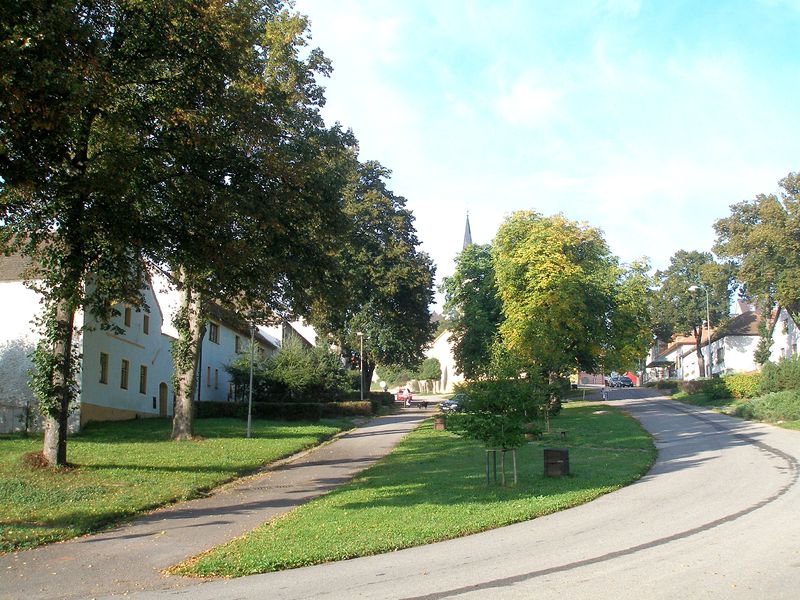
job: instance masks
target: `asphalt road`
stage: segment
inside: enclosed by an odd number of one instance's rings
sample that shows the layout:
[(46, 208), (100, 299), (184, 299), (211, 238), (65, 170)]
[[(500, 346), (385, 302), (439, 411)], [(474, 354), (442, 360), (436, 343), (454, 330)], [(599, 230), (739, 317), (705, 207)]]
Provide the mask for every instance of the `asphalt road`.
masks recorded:
[(655, 437), (660, 456), (651, 471), (637, 483), (585, 505), (536, 520), (464, 538), (390, 554), (234, 580), (213, 581), (178, 590), (133, 594), (139, 600), (155, 598), (229, 599), (267, 598), (271, 600), (368, 598), (430, 600), (443, 598), (574, 599), (645, 599), (678, 598), (759, 599), (800, 599), (800, 535), (798, 469), (800, 433), (741, 421), (656, 398), (647, 398), (645, 390), (612, 390), (610, 401), (628, 409)]

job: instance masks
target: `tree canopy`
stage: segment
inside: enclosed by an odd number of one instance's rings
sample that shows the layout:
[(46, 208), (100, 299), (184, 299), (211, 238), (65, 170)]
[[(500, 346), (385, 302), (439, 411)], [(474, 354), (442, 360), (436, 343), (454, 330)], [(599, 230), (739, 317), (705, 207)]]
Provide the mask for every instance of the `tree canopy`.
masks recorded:
[(782, 191), (778, 194), (759, 194), (755, 199), (731, 205), (731, 215), (714, 222), (717, 238), (714, 250), (719, 256), (732, 259), (737, 266), (737, 279), (744, 285), (747, 295), (758, 301), (763, 311), (769, 312), (776, 301), (786, 308), (796, 319), (800, 314), (800, 173), (791, 173), (779, 182)]
[(530, 365), (549, 377), (565, 375), (577, 368), (589, 371), (599, 366), (605, 347), (612, 343), (609, 319), (615, 307), (615, 296), (618, 272), (616, 264), (599, 230), (569, 220), (560, 215), (545, 217), (533, 211), (519, 211), (507, 218), (498, 231), (493, 249), (498, 291), (505, 319), (499, 328), (506, 346)]
[(429, 307), (433, 299), (433, 281), (435, 268), (429, 256), (418, 249), (419, 244), (411, 213), (405, 206), (405, 199), (394, 194), (385, 184), (390, 172), (376, 161), (358, 163), (354, 155), (350, 177), (344, 192), (344, 208), (349, 224), (342, 233), (336, 255), (337, 270), (329, 277), (336, 285), (335, 293), (317, 302), (311, 312), (311, 320), (318, 331), (329, 336), (341, 349), (361, 352), (361, 341), (356, 333), (363, 333), (364, 372), (368, 382), (376, 363), (416, 368), (422, 359), (425, 346), (431, 341), (435, 325), (431, 323)]
[[(708, 311), (711, 321), (710, 327), (718, 327), (728, 318), (730, 300), (734, 285), (733, 270), (731, 265), (716, 262), (711, 253), (680, 250), (671, 257), (670, 266), (665, 270), (656, 273), (656, 280), (660, 286), (654, 306), (655, 313), (654, 320), (677, 333), (694, 336), (701, 377), (707, 375), (705, 359), (701, 350), (703, 335), (703, 325), (706, 320), (707, 299), (706, 292), (708, 292)], [(690, 290), (694, 285), (698, 288)]]
[(442, 287), (445, 295), (444, 312), (450, 324), (450, 340), (453, 345), (453, 353), (456, 367), (468, 379), (475, 379), (489, 374), (492, 355), (492, 348), (498, 337), (500, 324), (503, 318), (501, 301), (498, 295), (491, 249), (491, 245), (480, 245), (470, 244), (457, 256), (455, 274), (444, 279)]

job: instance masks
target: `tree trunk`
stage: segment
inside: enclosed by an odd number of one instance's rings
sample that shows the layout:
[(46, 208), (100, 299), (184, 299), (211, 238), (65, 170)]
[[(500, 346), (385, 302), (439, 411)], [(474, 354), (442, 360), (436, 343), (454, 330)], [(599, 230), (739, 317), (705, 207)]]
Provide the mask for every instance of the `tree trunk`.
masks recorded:
[(67, 424), (73, 389), (71, 384), (74, 369), (72, 351), (74, 318), (75, 312), (68, 302), (62, 300), (58, 303), (55, 313), (55, 333), (52, 351), (57, 360), (56, 366), (51, 375), (51, 381), (55, 403), (46, 411), (43, 450), (43, 455), (49, 466), (67, 466)]
[(696, 352), (698, 359), (699, 375), (702, 379), (706, 377), (706, 369), (705, 358), (702, 351), (702, 327), (699, 333), (695, 330)]
[(364, 383), (364, 393), (366, 399), (369, 395), (369, 392), (375, 368), (375, 363), (366, 358), (364, 362), (365, 368), (363, 372)]
[(181, 308), (175, 319), (175, 324), (179, 334), (179, 339), (173, 343), (174, 383), (176, 398), (173, 420), (172, 440), (187, 440), (193, 438), (193, 401), (196, 391), (199, 353), (206, 327), (201, 308), (201, 294), (190, 289), (184, 283), (181, 288)]

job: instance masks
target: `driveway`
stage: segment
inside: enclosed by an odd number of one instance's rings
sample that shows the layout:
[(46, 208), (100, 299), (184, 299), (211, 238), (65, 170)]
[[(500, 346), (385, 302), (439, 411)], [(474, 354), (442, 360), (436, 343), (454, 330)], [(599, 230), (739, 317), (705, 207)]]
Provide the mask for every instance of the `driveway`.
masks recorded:
[(660, 455), (652, 470), (637, 483), (588, 504), (528, 522), (464, 538), (378, 556), (233, 580), (213, 581), (176, 591), (148, 592), (129, 596), (140, 600), (154, 598), (231, 599), (247, 598), (294, 599), (396, 598), (423, 600), (446, 598), (572, 599), (793, 598), (800, 596), (800, 487), (798, 483), (799, 433), (733, 419), (652, 396), (647, 390), (614, 390), (609, 401), (626, 409), (654, 435)]

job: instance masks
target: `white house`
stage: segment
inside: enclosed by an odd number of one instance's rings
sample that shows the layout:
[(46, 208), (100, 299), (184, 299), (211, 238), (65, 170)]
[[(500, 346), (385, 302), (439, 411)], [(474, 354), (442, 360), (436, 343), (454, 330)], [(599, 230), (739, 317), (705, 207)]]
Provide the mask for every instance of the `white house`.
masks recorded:
[(785, 308), (778, 306), (772, 325), (770, 335), (772, 340), (770, 362), (778, 362), (782, 359), (791, 357), (797, 355), (800, 348), (800, 331), (794, 320)]
[[(230, 401), (234, 400), (233, 378), (225, 368), (249, 349), (251, 336), (249, 324), (235, 313), (216, 305), (211, 307), (209, 320), (201, 347), (198, 372), (197, 401)], [(274, 353), (278, 348), (276, 341), (258, 329), (254, 332), (255, 350), (261, 356)]]
[[(122, 304), (115, 306), (119, 314), (111, 319), (121, 333), (102, 327), (91, 314), (77, 313), (75, 322), (80, 332), (76, 338), (82, 358), (78, 374), (80, 389), (77, 408), (70, 417), (70, 425), (73, 430), (92, 421), (118, 420), (140, 417), (173, 415), (174, 400), (171, 344), (177, 334), (172, 325), (176, 296), (161, 279), (156, 286), (149, 277), (142, 291), (146, 307), (139, 309)], [(32, 322), (41, 307), (39, 295), (24, 285), (22, 275), (28, 260), (16, 255), (0, 258), (0, 432), (18, 429), (26, 406), (36, 403), (28, 386), (29, 355), (39, 338)], [(196, 400), (232, 400), (231, 377), (224, 368), (249, 348), (250, 326), (235, 313), (213, 306), (202, 345)], [(257, 352), (275, 352), (279, 344), (260, 328), (255, 334)]]
[[(711, 339), (710, 350), (711, 359), (710, 366), (711, 377), (734, 373), (750, 372), (759, 369), (754, 357), (759, 341), (759, 333), (758, 328), (761, 317), (760, 313), (751, 310), (734, 317), (725, 326), (714, 332)], [(709, 349), (707, 345), (702, 351), (707, 358)]]

